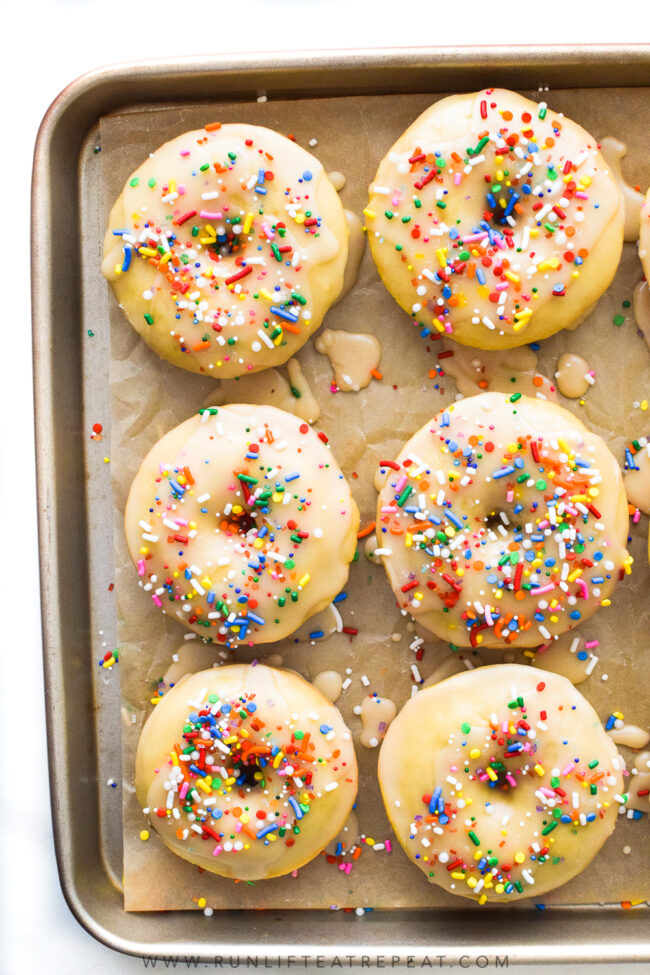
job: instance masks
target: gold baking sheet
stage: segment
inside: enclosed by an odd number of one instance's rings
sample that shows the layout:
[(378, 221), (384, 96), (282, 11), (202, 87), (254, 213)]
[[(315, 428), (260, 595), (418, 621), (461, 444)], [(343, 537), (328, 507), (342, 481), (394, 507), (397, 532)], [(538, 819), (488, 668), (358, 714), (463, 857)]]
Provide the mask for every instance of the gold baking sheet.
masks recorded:
[[(146, 822), (135, 800), (132, 780), (135, 745), (158, 683), (184, 639), (186, 630), (160, 614), (140, 590), (126, 553), (121, 520), (128, 487), (146, 450), (165, 432), (195, 411), (214, 390), (215, 383), (166, 364), (147, 348), (123, 318), (106, 288), (111, 328), (112, 443), (110, 451), (116, 514), (116, 571), (121, 683), (123, 696), (125, 905), (128, 911), (193, 908), (202, 897), (211, 908), (298, 907), (407, 907), (468, 904), (432, 885), (403, 854), (386, 820), (376, 780), (377, 751), (359, 745), (360, 720), (352, 711), (369, 692), (392, 698), (399, 708), (411, 694), (413, 654), (407, 620), (398, 613), (382, 568), (373, 565), (362, 555), (352, 567), (345, 602), (339, 605), (345, 625), (359, 629), (356, 638), (336, 633), (325, 640), (291, 639), (254, 650), (260, 660), (280, 653), (284, 664), (311, 678), (324, 669), (351, 670), (352, 684), (337, 703), (354, 735), (361, 775), (357, 814), (361, 833), (381, 843), (390, 838), (394, 850), (375, 852), (367, 843), (349, 875), (321, 856), (292, 877), (245, 885), (204, 873), (172, 855), (153, 834), (147, 843), (138, 838)], [(358, 393), (332, 393), (330, 361), (316, 353), (312, 341), (297, 355), (322, 411), (316, 427), (328, 433), (333, 453), (349, 479), (365, 525), (375, 517), (374, 474), (378, 459), (395, 456), (404, 441), (457, 393), (452, 379), (428, 376), (438, 363), (437, 343), (421, 341), (410, 320), (384, 290), (367, 252), (354, 289), (325, 318), (327, 328), (375, 333), (382, 343), (381, 380)], [(106, 215), (127, 177), (143, 158), (168, 138), (211, 121), (249, 121), (292, 134), (321, 159), (327, 169), (341, 171), (347, 178), (341, 197), (345, 207), (360, 214), (378, 162), (409, 122), (434, 100), (431, 95), (399, 95), (226, 105), (220, 104), (126, 112), (101, 120)], [(617, 278), (588, 320), (576, 332), (562, 332), (541, 344), (538, 369), (551, 376), (562, 351), (580, 352), (596, 372), (596, 382), (583, 403), (560, 401), (606, 439), (620, 461), (628, 439), (649, 434), (649, 414), (637, 406), (650, 392), (650, 352), (624, 305), (642, 274), (634, 244), (626, 244)], [(576, 631), (586, 639), (599, 641), (597, 666), (581, 688), (604, 720), (612, 710), (622, 711), (629, 723), (649, 723), (643, 675), (647, 673), (650, 575), (646, 556), (647, 518), (632, 527), (633, 575), (617, 588), (612, 609), (602, 611)], [(599, 138), (612, 134), (629, 146), (623, 169), (630, 183), (647, 187), (648, 140), (640, 138), (638, 124), (649, 108), (645, 90), (523, 92), (574, 118)], [(622, 820), (596, 861), (579, 877), (543, 899), (545, 903), (573, 905), (647, 898), (649, 891), (645, 853), (648, 816), (638, 823)], [(447, 646), (426, 635), (419, 671), (424, 679), (450, 653)], [(190, 644), (208, 667), (219, 650)], [(501, 661), (501, 653), (484, 651), (486, 660)], [(237, 659), (253, 659), (254, 655), (237, 650)], [(612, 321), (619, 313), (625, 317), (619, 328)]]

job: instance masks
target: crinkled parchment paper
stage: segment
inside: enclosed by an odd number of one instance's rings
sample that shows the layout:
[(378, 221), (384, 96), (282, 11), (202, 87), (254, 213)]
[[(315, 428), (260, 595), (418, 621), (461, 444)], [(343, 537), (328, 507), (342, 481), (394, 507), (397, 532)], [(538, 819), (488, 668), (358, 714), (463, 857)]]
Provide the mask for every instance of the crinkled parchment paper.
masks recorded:
[[(197, 410), (215, 388), (215, 382), (173, 367), (151, 352), (122, 317), (107, 286), (106, 305), (111, 327), (112, 448), (121, 683), (123, 696), (125, 905), (128, 910), (188, 909), (202, 897), (211, 908), (366, 906), (388, 908), (468, 904), (434, 887), (404, 855), (387, 822), (376, 779), (377, 751), (359, 745), (360, 720), (352, 710), (370, 692), (389, 697), (401, 708), (413, 689), (413, 627), (397, 610), (382, 568), (370, 563), (360, 543), (359, 559), (351, 568), (346, 600), (339, 605), (345, 625), (359, 629), (356, 637), (338, 633), (314, 642), (304, 635), (316, 627), (306, 626), (297, 637), (254, 650), (261, 660), (280, 653), (284, 664), (311, 679), (324, 670), (351, 671), (351, 684), (337, 702), (354, 735), (362, 776), (356, 812), (362, 834), (380, 844), (390, 838), (393, 852), (375, 851), (367, 843), (349, 875), (321, 856), (293, 876), (245, 885), (204, 873), (168, 852), (154, 832), (146, 843), (138, 837), (146, 822), (135, 800), (132, 777), (138, 735), (158, 685), (180, 645), (192, 649), (194, 667), (228, 659), (228, 652), (185, 640), (186, 630), (156, 609), (140, 588), (127, 556), (121, 521), (128, 488), (144, 454), (162, 434)], [(376, 333), (382, 344), (382, 378), (358, 393), (331, 393), (331, 364), (308, 343), (297, 356), (322, 410), (317, 426), (328, 434), (334, 454), (351, 483), (365, 525), (373, 520), (376, 495), (372, 480), (379, 459), (394, 457), (405, 440), (456, 394), (454, 382), (443, 374), (429, 376), (438, 364), (439, 343), (422, 341), (411, 321), (384, 290), (367, 252), (354, 288), (325, 318), (327, 328)], [(170, 109), (133, 110), (101, 120), (101, 138), (106, 214), (126, 179), (146, 155), (177, 134), (212, 121), (250, 121), (292, 134), (303, 147), (316, 138), (314, 151), (328, 170), (342, 171), (347, 181), (340, 195), (346, 208), (361, 214), (377, 164), (407, 124), (434, 100), (430, 95), (398, 95), (229, 105), (216, 102)], [(634, 244), (627, 243), (617, 278), (588, 320), (576, 332), (561, 332), (541, 345), (538, 369), (551, 377), (563, 350), (582, 354), (597, 376), (583, 403), (559, 400), (605, 438), (620, 462), (627, 440), (650, 433), (650, 414), (634, 405), (650, 395), (650, 352), (624, 305), (642, 274)], [(647, 518), (631, 528), (634, 571), (616, 590), (612, 607), (599, 613), (577, 631), (583, 638), (599, 641), (597, 666), (581, 687), (604, 721), (616, 709), (631, 723), (648, 725), (647, 693), (650, 572), (646, 558)], [(548, 905), (614, 902), (647, 897), (647, 816), (635, 823), (620, 817), (617, 829), (595, 861), (581, 876), (543, 899)], [(649, 107), (646, 90), (544, 92), (552, 108), (573, 117), (599, 138), (612, 134), (629, 146), (623, 168), (629, 182), (647, 188), (648, 136), (638, 128)], [(429, 634), (418, 670), (425, 679), (451, 651)], [(501, 662), (502, 653), (485, 651), (487, 662)], [(254, 659), (253, 652), (237, 651), (237, 659)], [(612, 321), (619, 313), (626, 319), (619, 328)]]

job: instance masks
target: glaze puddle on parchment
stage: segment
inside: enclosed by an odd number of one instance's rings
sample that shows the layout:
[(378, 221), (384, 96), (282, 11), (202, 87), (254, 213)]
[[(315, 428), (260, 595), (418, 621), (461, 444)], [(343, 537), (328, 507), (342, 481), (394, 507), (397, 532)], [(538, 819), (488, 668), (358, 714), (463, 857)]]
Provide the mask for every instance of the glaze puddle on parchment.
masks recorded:
[(559, 390), (565, 397), (575, 399), (583, 396), (595, 381), (594, 373), (587, 362), (579, 355), (568, 352), (561, 355), (557, 364), (557, 370), (554, 375)]
[(314, 343), (317, 351), (329, 357), (334, 371), (334, 382), (340, 391), (357, 391), (368, 386), (373, 377), (372, 372), (377, 370), (381, 356), (381, 345), (374, 335), (362, 333), (355, 333), (325, 328), (319, 334)]
[(609, 166), (611, 175), (618, 184), (623, 194), (625, 202), (625, 216), (624, 241), (636, 241), (639, 235), (640, 221), (640, 209), (644, 199), (644, 195), (627, 183), (622, 172), (621, 162), (627, 153), (627, 146), (615, 138), (608, 136), (603, 139), (600, 146), (602, 154)]
[(454, 343), (442, 343), (438, 353), (438, 363), (444, 373), (454, 379), (459, 393), (465, 396), (472, 396), (485, 391), (518, 392), (528, 396), (554, 401), (558, 398), (554, 382), (537, 371), (537, 353), (528, 346), (494, 351), (467, 348)]

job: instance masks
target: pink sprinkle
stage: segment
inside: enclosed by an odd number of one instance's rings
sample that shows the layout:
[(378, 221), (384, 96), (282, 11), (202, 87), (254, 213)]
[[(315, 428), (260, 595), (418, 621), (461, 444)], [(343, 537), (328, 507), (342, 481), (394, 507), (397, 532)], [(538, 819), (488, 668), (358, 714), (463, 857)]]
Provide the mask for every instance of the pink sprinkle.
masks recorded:
[(455, 173), (454, 176), (454, 185), (459, 186), (461, 185), (461, 180), (462, 178), (460, 173)]
[(469, 243), (476, 242), (480, 241), (484, 239), (488, 236), (487, 232), (479, 233), (463, 237), (462, 240), (463, 243)]
[(179, 797), (182, 801), (185, 797), (189, 789), (189, 781), (184, 781), (179, 792)]
[(588, 599), (589, 595), (588, 589), (586, 583), (581, 579), (576, 579), (575, 582), (580, 591), (581, 595), (584, 599)]
[(160, 599), (157, 594), (154, 593), (152, 596), (152, 600), (155, 604), (156, 606), (161, 607), (162, 607), (162, 603)]
[(391, 852), (392, 850), (392, 845), (390, 840), (386, 839), (385, 843), (385, 847), (387, 852)]
[(639, 522), (640, 518), (640, 512), (639, 508), (636, 508), (635, 512), (632, 519), (635, 524)]
[(507, 778), (506, 779), (513, 788), (517, 785), (516, 781), (509, 771), (505, 777)]
[(181, 157), (186, 157), (190, 155), (190, 150), (186, 150), (181, 150), (180, 153)]
[(403, 474), (399, 479), (396, 485), (395, 490), (396, 494), (401, 494), (403, 489), (408, 481), (407, 475)]
[(213, 852), (213, 856), (217, 856), (223, 851), (223, 847), (219, 844), (217, 844), (214, 849)]
[(539, 523), (539, 527), (538, 525), (539, 530), (543, 530), (550, 525), (548, 520), (544, 520), (544, 521)]
[(349, 862), (344, 867), (346, 875), (349, 875), (352, 869), (352, 864), (353, 863)]
[(204, 219), (223, 219), (223, 212), (215, 212), (204, 210), (200, 210), (199, 216)]
[(506, 280), (505, 282), (501, 282), (495, 286), (495, 291), (499, 292), (502, 291), (507, 290), (509, 286), (509, 282)]
[(506, 498), (507, 502), (510, 503), (514, 500), (514, 493), (511, 489), (507, 491)]
[(585, 649), (589, 650), (594, 649), (599, 646), (599, 641), (597, 640), (593, 640), (591, 641), (585, 642)]
[(275, 232), (271, 229), (267, 223), (262, 223), (262, 229), (268, 240), (273, 240), (275, 236)]
[(573, 764), (569, 764), (562, 770), (561, 774), (566, 777), (570, 776), (574, 770), (574, 766)]
[(555, 587), (555, 583), (550, 583), (545, 586), (537, 588), (533, 591), (535, 595), (540, 595), (552, 591)]
[(589, 198), (588, 194), (581, 191), (579, 192), (575, 192), (574, 196), (577, 198), (581, 199), (585, 199), (585, 200)]
[(298, 877), (298, 870), (295, 870), (291, 872), (291, 876), (295, 879), (299, 878)]
[(139, 577), (140, 576), (144, 576), (146, 571), (145, 562), (143, 559), (139, 559), (137, 563), (137, 568)]

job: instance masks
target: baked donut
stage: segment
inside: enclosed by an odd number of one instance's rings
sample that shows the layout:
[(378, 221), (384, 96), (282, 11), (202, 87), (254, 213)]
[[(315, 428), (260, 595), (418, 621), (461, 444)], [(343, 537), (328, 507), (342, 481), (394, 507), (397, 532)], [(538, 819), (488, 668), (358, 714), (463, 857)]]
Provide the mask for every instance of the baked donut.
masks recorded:
[(232, 645), (276, 642), (291, 633), (305, 620), (325, 607), (344, 586), (355, 550), (359, 514), (348, 485), (330, 452), (325, 434), (316, 432), (300, 419), (275, 407), (236, 404), (203, 409), (162, 437), (145, 458), (131, 486), (125, 512), (126, 540), (142, 586), (156, 605), (206, 639)]
[(357, 787), (357, 764), (351, 736), (338, 710), (314, 687), (294, 672), (244, 664), (214, 668), (186, 678), (165, 694), (144, 725), (137, 749), (135, 777), (137, 797), (166, 846), (178, 855), (208, 871), (243, 880), (263, 879), (289, 873), (313, 859), (342, 828), (355, 802)]
[(480, 92), (444, 98), (425, 111), (402, 135), (382, 161), (370, 189), (370, 199), (365, 214), (370, 248), (385, 286), (426, 337), (431, 332), (445, 334), (464, 345), (487, 349), (510, 348), (549, 336), (561, 328), (575, 328), (612, 281), (621, 256), (624, 225), (624, 198), (617, 183), (610, 175), (595, 139), (576, 123), (511, 91), (488, 89)]
[(128, 320), (156, 353), (182, 368), (220, 378), (238, 376), (281, 364), (294, 355), (320, 324), (327, 310), (341, 292), (348, 247), (348, 227), (340, 199), (318, 159), (295, 143), (270, 129), (244, 124), (216, 124), (176, 137), (157, 150), (129, 177), (110, 214), (105, 238), (102, 270)]
[(376, 522), (379, 550), (398, 603), (430, 631), (456, 645), (477, 647), (534, 646), (546, 643), (591, 616), (600, 605), (609, 605), (611, 592), (632, 562), (626, 551), (628, 507), (619, 466), (601, 438), (587, 430), (577, 418), (556, 404), (526, 397), (489, 392), (460, 400), (440, 411), (406, 444), (395, 462), (382, 462), (380, 471), (388, 474), (379, 496)]
[(457, 674), (419, 692), (409, 700), (388, 729), (379, 756), (378, 775), (387, 814), (405, 853), (421, 868), (431, 882), (481, 903), (539, 896), (567, 882), (587, 866), (614, 829), (622, 798), (624, 763), (589, 703), (565, 677), (520, 665), (502, 664)]

